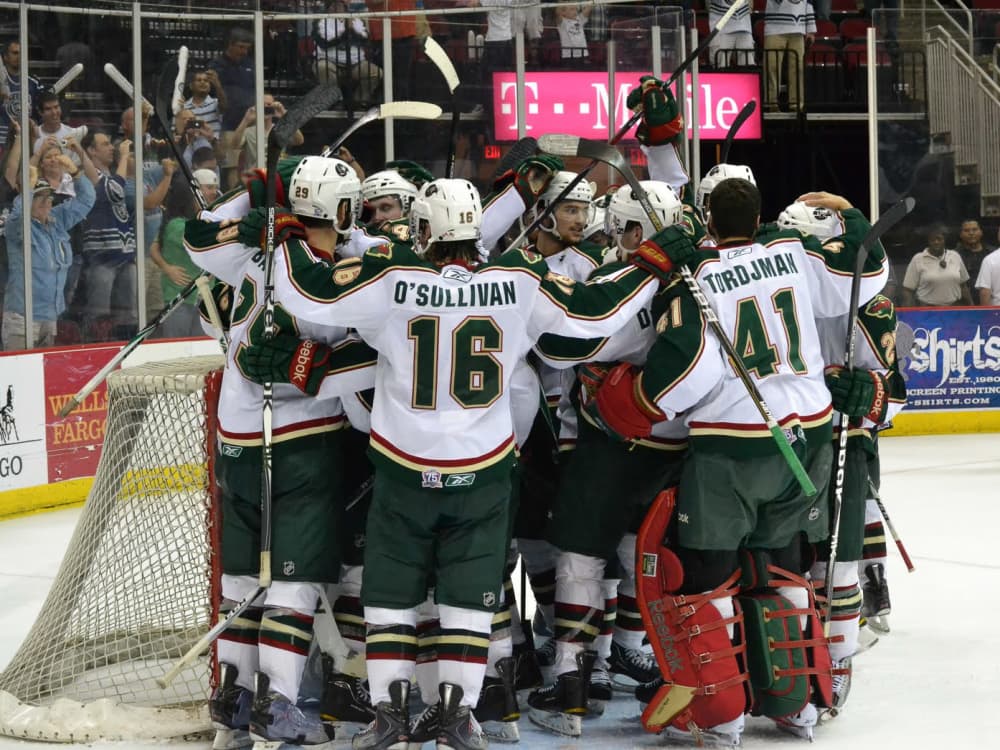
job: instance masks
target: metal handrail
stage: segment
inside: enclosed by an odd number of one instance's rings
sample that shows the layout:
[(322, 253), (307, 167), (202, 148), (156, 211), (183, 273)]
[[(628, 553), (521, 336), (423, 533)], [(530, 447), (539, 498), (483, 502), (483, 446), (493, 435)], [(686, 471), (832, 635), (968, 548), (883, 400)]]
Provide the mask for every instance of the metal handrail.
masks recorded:
[[(928, 0), (933, 5), (962, 36), (969, 53), (973, 55), (974, 43), (973, 16), (971, 11), (962, 0), (950, 0), (958, 7), (946, 7), (938, 0)], [(926, 12), (929, 3), (925, 1), (921, 6), (921, 27), (925, 34), (929, 31), (926, 25)], [(965, 15), (967, 23), (964, 28), (950, 13), (956, 10)]]

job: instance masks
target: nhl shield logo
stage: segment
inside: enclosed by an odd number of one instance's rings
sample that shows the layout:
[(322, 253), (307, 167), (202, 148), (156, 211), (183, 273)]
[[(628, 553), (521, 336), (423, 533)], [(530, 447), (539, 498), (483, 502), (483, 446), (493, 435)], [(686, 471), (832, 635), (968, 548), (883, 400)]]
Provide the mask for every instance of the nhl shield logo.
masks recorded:
[(482, 597), (483, 607), (491, 607), (495, 606), (496, 602), (496, 594), (491, 591), (489, 592), (484, 592)]
[(287, 576), (291, 576), (295, 573), (296, 567), (295, 562), (291, 560), (285, 560), (282, 565), (282, 571), (283, 575)]
[(819, 518), (820, 514), (820, 509), (814, 506), (810, 508), (808, 515), (808, 521), (815, 521)]
[(422, 481), (420, 485), (424, 488), (443, 488), (441, 471), (433, 470), (426, 470), (421, 472)]

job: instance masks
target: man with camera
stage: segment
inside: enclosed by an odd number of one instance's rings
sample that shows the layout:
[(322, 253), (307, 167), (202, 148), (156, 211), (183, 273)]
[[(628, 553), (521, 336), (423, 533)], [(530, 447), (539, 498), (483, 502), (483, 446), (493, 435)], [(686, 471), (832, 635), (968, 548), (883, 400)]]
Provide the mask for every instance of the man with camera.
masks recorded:
[(185, 162), (191, 167), (194, 151), (206, 147), (214, 149), (218, 141), (210, 123), (197, 119), (193, 111), (183, 108), (174, 118), (174, 137)]
[[(236, 140), (240, 145), (240, 172), (262, 166), (257, 164), (256, 107), (249, 107), (235, 132)], [(270, 131), (275, 121), (283, 117), (286, 113), (285, 107), (270, 94), (264, 94), (264, 125), (265, 137)], [(300, 146), (304, 141), (304, 137), (301, 131), (296, 131), (290, 142), (290, 146)]]
[(33, 151), (37, 151), (48, 138), (52, 137), (58, 140), (64, 153), (68, 155), (76, 167), (80, 168), (80, 160), (77, 154), (71, 150), (66, 149), (66, 140), (71, 137), (81, 142), (87, 132), (87, 126), (71, 127), (62, 122), (62, 113), (60, 100), (58, 95), (50, 91), (44, 91), (37, 96), (37, 106), (40, 116), (40, 125), (39, 134), (34, 143)]

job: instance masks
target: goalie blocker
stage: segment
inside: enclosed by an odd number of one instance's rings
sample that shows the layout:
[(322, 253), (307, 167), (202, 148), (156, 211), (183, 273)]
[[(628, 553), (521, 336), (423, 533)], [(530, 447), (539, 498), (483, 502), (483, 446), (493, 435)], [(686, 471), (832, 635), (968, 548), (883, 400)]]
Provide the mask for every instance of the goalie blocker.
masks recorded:
[(642, 722), (647, 731), (658, 733), (670, 726), (699, 737), (703, 731), (733, 722), (748, 711), (778, 720), (798, 714), (810, 702), (823, 707), (831, 705), (833, 672), (828, 646), (808, 581), (774, 563), (766, 552), (745, 550), (741, 554), (741, 566), (714, 589), (697, 593), (682, 593), (686, 573), (679, 555), (666, 546), (667, 528), (673, 515), (677, 489), (660, 492), (649, 511), (637, 536), (636, 562), (637, 602), (664, 681), (642, 714)]

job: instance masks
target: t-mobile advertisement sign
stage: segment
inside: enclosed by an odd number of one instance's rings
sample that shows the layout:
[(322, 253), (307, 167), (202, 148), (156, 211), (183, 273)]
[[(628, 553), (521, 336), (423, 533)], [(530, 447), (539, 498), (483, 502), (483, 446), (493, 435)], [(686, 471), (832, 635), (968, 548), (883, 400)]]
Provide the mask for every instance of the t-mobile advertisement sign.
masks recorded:
[[(607, 139), (609, 134), (608, 117), (613, 98), (616, 128), (622, 126), (631, 115), (626, 104), (628, 95), (643, 73), (639, 72), (617, 72), (614, 97), (609, 96), (608, 76), (599, 72), (526, 73), (526, 133), (535, 136), (548, 133), (564, 133), (592, 139)], [(701, 139), (724, 139), (734, 119), (746, 102), (760, 99), (759, 75), (754, 73), (702, 73), (699, 77), (699, 129)], [(516, 77), (514, 73), (493, 73), (494, 127), (497, 141), (517, 140)], [(736, 137), (742, 139), (761, 139), (761, 112), (758, 106), (749, 119), (742, 125)], [(690, 78), (686, 77), (685, 123), (690, 137), (692, 128), (692, 89)], [(634, 129), (625, 137), (634, 138)]]

